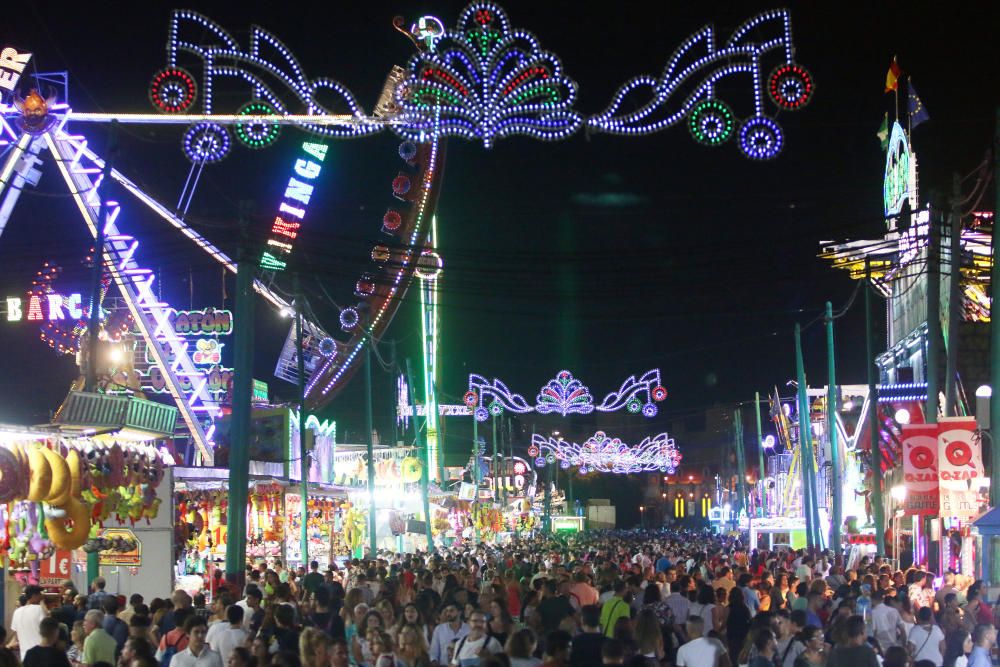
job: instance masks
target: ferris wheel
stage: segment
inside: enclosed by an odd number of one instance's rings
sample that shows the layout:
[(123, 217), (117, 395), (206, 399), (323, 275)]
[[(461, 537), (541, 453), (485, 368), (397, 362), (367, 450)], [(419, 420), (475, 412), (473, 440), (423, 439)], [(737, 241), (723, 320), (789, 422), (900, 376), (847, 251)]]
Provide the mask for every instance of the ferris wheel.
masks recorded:
[[(564, 139), (583, 129), (627, 136), (643, 135), (684, 123), (697, 143), (715, 147), (733, 139), (744, 157), (759, 160), (775, 158), (785, 144), (781, 128), (764, 110), (768, 98), (776, 113), (801, 109), (812, 97), (814, 86), (810, 73), (795, 62), (789, 12), (777, 9), (750, 18), (722, 42), (709, 25), (696, 32), (673, 52), (661, 77), (639, 76), (625, 83), (603, 113), (587, 116), (575, 109), (577, 87), (556, 55), (544, 50), (535, 35), (512, 26), (505, 11), (491, 2), (476, 1), (464, 9), (453, 30), (428, 15), (408, 25), (398, 18), (393, 26), (412, 40), (417, 50), (405, 67), (392, 67), (372, 114), (367, 114), (347, 87), (328, 77), (312, 77), (280, 38), (254, 25), (245, 45), (205, 15), (186, 10), (175, 10), (169, 23), (166, 65), (152, 77), (148, 93), (154, 114), (78, 112), (59, 100), (17, 87), (32, 56), (7, 47), (0, 52), (0, 92), (11, 92), (0, 108), (0, 235), (24, 188), (38, 183), (43, 152), (50, 155), (92, 237), (104, 239), (100, 250), (110, 283), (122, 294), (133, 324), (205, 463), (211, 463), (215, 425), (223, 406), (189, 340), (173, 330), (171, 306), (159, 298), (155, 275), (129, 220), (135, 202), (148, 209), (231, 273), (238, 269), (235, 260), (190, 225), (186, 217), (204, 171), (237, 149), (260, 150), (273, 145), (286, 128), (303, 133), (264, 248), (255, 259), (255, 291), (277, 310), (289, 315), (294, 308), (279, 287), (309, 215), (309, 202), (320, 183), (330, 141), (366, 137), (388, 130), (400, 136), (398, 170), (386, 181), (394, 202), (374, 223), (380, 235), (372, 244), (370, 264), (353, 285), (357, 303), (342, 307), (334, 327), (307, 321), (310, 360), (305, 380), (307, 404), (314, 409), (331, 401), (358, 368), (365, 346), (382, 338), (415, 275), (420, 281), (425, 365), (422, 371), (426, 414), (436, 417), (436, 290), (443, 263), (433, 246), (432, 225), (442, 182), (446, 139), (450, 136), (479, 141), (487, 148), (507, 136), (522, 135), (544, 140)], [(190, 168), (176, 206), (165, 205), (92, 149), (82, 127), (108, 122), (178, 126)], [(741, 121), (717, 94), (719, 82), (732, 77), (748, 82), (745, 101), (750, 115)], [(299, 380), (285, 354), (275, 374), (286, 380)], [(119, 202), (104, 194), (111, 183), (133, 199)], [(234, 90), (243, 103), (229, 109)], [(439, 455), (432, 443), (431, 461)]]

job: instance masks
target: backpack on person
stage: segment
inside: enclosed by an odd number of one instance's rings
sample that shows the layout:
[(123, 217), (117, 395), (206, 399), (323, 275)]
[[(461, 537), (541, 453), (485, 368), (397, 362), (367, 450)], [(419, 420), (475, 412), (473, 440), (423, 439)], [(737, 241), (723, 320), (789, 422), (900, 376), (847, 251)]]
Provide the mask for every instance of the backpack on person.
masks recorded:
[(172, 658), (178, 653), (177, 640), (172, 644), (166, 644), (160, 663), (160, 667), (169, 667)]

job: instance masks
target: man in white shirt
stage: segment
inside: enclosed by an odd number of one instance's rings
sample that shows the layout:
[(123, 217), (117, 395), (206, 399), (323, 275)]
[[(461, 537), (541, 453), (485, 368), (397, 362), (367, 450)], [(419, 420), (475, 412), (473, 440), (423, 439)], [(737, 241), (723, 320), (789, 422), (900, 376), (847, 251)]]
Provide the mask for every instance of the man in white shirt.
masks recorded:
[(487, 634), (487, 620), (484, 612), (477, 610), (470, 615), (469, 622), (469, 631), (467, 636), (459, 640), (451, 663), (452, 667), (478, 667), (483, 652), (494, 655), (504, 651), (498, 640)]
[(448, 648), (452, 641), (461, 639), (468, 635), (470, 630), (469, 626), (462, 621), (458, 607), (454, 604), (450, 604), (443, 609), (442, 614), (444, 621), (435, 628), (432, 637), (430, 649), (430, 658), (433, 664), (440, 665), (448, 665)]
[(729, 667), (730, 663), (726, 649), (720, 640), (703, 636), (704, 622), (700, 616), (690, 616), (686, 624), (686, 628), (689, 640), (678, 649), (675, 662), (676, 667)]
[(42, 596), (42, 587), (35, 585), (25, 586), (24, 593), (27, 600), (26, 604), (14, 610), (10, 627), (14, 634), (8, 642), (8, 646), (12, 646), (16, 643), (20, 651), (20, 656), (22, 660), (29, 649), (41, 644), (40, 621), (48, 615), (41, 604)]
[(900, 615), (891, 602), (894, 598), (885, 598), (883, 590), (877, 590), (872, 593), (872, 600), (873, 606), (871, 614), (873, 635), (884, 650), (892, 646), (902, 646), (905, 636), (905, 628)]
[(207, 628), (205, 621), (199, 618), (191, 618), (187, 624), (188, 630), (189, 642), (186, 648), (174, 655), (170, 662), (171, 667), (223, 667), (223, 662), (219, 653), (208, 646), (206, 642)]
[(221, 621), (210, 628), (205, 639), (211, 648), (219, 653), (224, 665), (228, 664), (230, 655), (236, 647), (245, 645), (249, 634), (242, 627), (244, 613), (242, 608), (234, 604), (229, 606), (226, 610), (226, 621)]
[(681, 592), (686, 590), (690, 578), (686, 575), (670, 584), (671, 593), (663, 600), (668, 606), (673, 614), (677, 628), (683, 628), (689, 616), (691, 603), (689, 599)]

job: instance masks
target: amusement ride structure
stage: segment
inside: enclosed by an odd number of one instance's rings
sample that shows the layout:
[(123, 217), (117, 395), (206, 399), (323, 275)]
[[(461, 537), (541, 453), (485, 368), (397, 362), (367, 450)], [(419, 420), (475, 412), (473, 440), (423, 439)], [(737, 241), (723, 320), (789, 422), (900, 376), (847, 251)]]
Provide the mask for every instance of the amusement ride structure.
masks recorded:
[[(309, 233), (309, 207), (333, 140), (367, 137), (384, 131), (398, 134), (401, 166), (390, 182), (395, 203), (380, 216), (370, 264), (353, 286), (358, 303), (342, 307), (335, 323), (306, 322), (307, 340), (297, 352), (306, 358), (305, 397), (309, 410), (329, 404), (359, 367), (365, 348), (384, 335), (415, 275), (420, 283), (424, 364), (421, 370), (430, 474), (437, 477), (440, 458), (436, 419), (449, 407), (436, 404), (437, 290), (444, 262), (436, 252), (435, 210), (440, 192), (448, 136), (480, 141), (486, 149), (515, 134), (543, 140), (563, 140), (582, 130), (636, 137), (683, 124), (697, 143), (715, 147), (732, 140), (748, 160), (776, 158), (785, 142), (773, 113), (801, 109), (815, 91), (811, 74), (796, 62), (789, 11), (779, 9), (753, 16), (725, 38), (709, 24), (691, 35), (671, 54), (660, 76), (640, 75), (623, 84), (604, 111), (587, 115), (576, 108), (577, 87), (556, 55), (543, 49), (535, 35), (512, 26), (504, 9), (480, 0), (463, 9), (453, 30), (429, 15), (408, 25), (396, 18), (393, 26), (412, 40), (417, 49), (405, 67), (393, 67), (372, 114), (366, 112), (348, 88), (328, 77), (310, 78), (290, 49), (271, 33), (254, 25), (245, 45), (208, 17), (189, 10), (176, 10), (170, 20), (165, 67), (153, 76), (148, 93), (155, 113), (86, 113), (17, 83), (29, 75), (31, 54), (5, 48), (0, 61), (9, 95), (0, 108), (0, 234), (25, 188), (36, 184), (47, 151), (97, 245), (108, 279), (126, 304), (132, 328), (156, 367), (204, 464), (213, 462), (215, 428), (224, 407), (191, 340), (175, 331), (176, 311), (161, 298), (141, 240), (129, 231), (129, 204), (111, 199), (105, 194), (112, 182), (233, 274), (238, 262), (187, 223), (186, 216), (205, 169), (231, 155), (238, 145), (255, 151), (273, 145), (285, 130), (298, 130), (300, 145), (264, 248), (256, 256), (255, 291), (286, 316), (296, 309), (280, 288), (301, 236)], [(176, 206), (159, 202), (92, 148), (84, 130), (92, 123), (176, 125), (191, 168)], [(571, 413), (622, 409), (652, 417), (666, 395), (657, 370), (629, 380), (597, 406), (566, 370), (545, 388), (533, 406), (498, 381), (472, 375), (463, 412), (481, 421), (503, 410)], [(599, 470), (621, 468), (621, 453), (633, 452), (630, 465), (659, 470), (673, 469), (680, 457), (666, 433), (649, 439), (634, 449), (600, 433), (581, 445), (535, 442), (536, 458), (552, 455), (568, 464)], [(735, 105), (750, 111), (742, 118), (718, 94), (721, 82), (749, 84)], [(59, 339), (65, 352), (79, 350), (84, 326)], [(298, 381), (290, 356), (279, 361), (278, 377)], [(93, 306), (77, 304), (68, 319), (86, 321)], [(58, 295), (50, 285), (38, 294), (58, 305)], [(243, 103), (231, 105), (237, 90)]]

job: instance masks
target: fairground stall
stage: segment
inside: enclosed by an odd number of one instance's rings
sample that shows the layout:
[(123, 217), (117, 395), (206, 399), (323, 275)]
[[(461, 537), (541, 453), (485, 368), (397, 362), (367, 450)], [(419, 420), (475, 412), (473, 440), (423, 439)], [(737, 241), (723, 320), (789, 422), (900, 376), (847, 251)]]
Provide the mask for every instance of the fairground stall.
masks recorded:
[(56, 593), (70, 579), (79, 590), (86, 590), (88, 579), (101, 574), (120, 595), (139, 593), (152, 598), (173, 588), (169, 556), (172, 539), (172, 456), (163, 439), (176, 420), (176, 409), (148, 401), (73, 391), (63, 404), (50, 428), (0, 427), (0, 519), (4, 527), (4, 618), (8, 622), (21, 587), (32, 582)]

